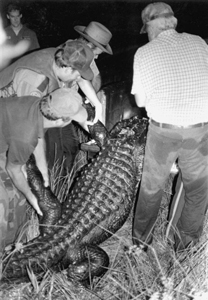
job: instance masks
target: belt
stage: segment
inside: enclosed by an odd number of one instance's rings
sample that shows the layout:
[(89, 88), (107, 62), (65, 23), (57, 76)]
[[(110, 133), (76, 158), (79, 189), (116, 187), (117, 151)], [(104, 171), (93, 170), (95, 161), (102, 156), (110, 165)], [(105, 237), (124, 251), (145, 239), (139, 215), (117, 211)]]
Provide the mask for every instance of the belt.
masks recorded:
[(191, 125), (184, 126), (176, 125), (168, 124), (164, 123), (160, 123), (155, 121), (151, 119), (150, 118), (150, 123), (151, 123), (156, 126), (161, 128), (174, 129), (185, 129), (192, 128), (203, 127), (208, 124), (208, 122), (199, 123)]

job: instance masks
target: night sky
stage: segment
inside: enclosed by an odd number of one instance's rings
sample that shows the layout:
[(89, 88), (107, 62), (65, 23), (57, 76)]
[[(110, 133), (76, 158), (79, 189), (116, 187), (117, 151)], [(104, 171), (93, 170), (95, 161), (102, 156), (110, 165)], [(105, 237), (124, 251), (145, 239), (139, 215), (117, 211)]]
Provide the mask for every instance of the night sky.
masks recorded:
[[(141, 11), (149, 3), (158, 1), (130, 0), (84, 0), (86, 1), (77, 0), (20, 0), (23, 10), (23, 22), (36, 32), (41, 48), (44, 48), (57, 46), (69, 39), (73, 39), (78, 37), (78, 33), (72, 28), (76, 25), (86, 25), (91, 21), (98, 21), (105, 25), (112, 33), (113, 37), (110, 43), (115, 55), (111, 57), (107, 54), (102, 54), (98, 61), (106, 69), (105, 62), (109, 64), (114, 69), (125, 63), (128, 65), (132, 63), (132, 56), (137, 48), (147, 42), (147, 35), (139, 35), (142, 24), (141, 19)], [(202, 1), (198, 0), (192, 1), (185, 1), (166, 1), (173, 9), (178, 20), (178, 25), (177, 30), (180, 32), (186, 32), (199, 35), (203, 38), (208, 38), (208, 1)], [(6, 17), (5, 9), (10, 0), (0, 0), (0, 5), (1, 13), (4, 22), (4, 26), (8, 25)], [(127, 50), (130, 54), (130, 61), (125, 55)], [(118, 61), (117, 65), (113, 66), (114, 61)]]

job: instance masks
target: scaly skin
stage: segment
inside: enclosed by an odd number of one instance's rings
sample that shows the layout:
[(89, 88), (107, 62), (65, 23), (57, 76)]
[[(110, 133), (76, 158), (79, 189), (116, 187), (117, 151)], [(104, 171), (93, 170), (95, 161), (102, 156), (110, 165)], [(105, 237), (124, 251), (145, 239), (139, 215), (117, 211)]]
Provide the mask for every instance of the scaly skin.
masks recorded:
[(53, 232), (53, 225), (55, 225), (61, 217), (62, 211), (62, 206), (60, 202), (59, 202), (57, 198), (51, 190), (50, 187), (45, 188), (43, 184), (43, 178), (41, 173), (37, 167), (35, 162), (35, 158), (33, 154), (32, 154), (29, 159), (26, 165), (27, 173), (27, 179), (30, 187), (32, 191), (35, 195), (38, 200), (39, 200), (38, 203), (43, 215), (42, 217), (39, 217), (39, 230), (41, 235), (44, 235), (49, 234)]
[[(101, 275), (105, 272), (109, 262), (108, 256), (98, 245), (107, 239), (121, 227), (128, 217), (133, 205), (138, 185), (141, 175), (146, 137), (147, 120), (135, 117), (118, 123), (111, 132), (99, 154), (94, 158), (90, 164), (85, 167), (75, 182), (72, 190), (62, 208), (62, 214), (55, 227), (44, 234), (26, 244), (21, 252), (17, 252), (10, 258), (4, 261), (4, 268), (3, 277), (12, 280), (19, 278), (23, 280), (27, 273), (26, 268), (29, 264), (35, 274), (42, 274), (47, 268), (58, 270), (67, 268), (70, 277), (83, 282), (89, 278), (89, 269), (91, 277)], [(40, 191), (42, 187), (36, 186)], [(43, 196), (39, 194), (39, 199)]]

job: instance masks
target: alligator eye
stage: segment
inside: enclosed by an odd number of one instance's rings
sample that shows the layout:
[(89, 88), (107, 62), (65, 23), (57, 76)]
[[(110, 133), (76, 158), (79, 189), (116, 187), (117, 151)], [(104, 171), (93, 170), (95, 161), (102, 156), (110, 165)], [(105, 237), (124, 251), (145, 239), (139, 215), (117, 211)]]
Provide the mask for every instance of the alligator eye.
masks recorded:
[(50, 95), (49, 97), (50, 101), (52, 99), (52, 95)]

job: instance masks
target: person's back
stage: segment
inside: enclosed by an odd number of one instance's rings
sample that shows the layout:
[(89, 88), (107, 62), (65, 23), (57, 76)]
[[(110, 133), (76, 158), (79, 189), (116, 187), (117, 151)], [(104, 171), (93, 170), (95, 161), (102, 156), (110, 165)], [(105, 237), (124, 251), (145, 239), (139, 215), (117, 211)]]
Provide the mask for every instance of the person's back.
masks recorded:
[[(185, 125), (193, 123), (193, 118), (195, 123), (199, 123), (207, 119), (208, 104), (207, 100), (208, 94), (208, 48), (203, 39), (198, 36), (185, 33), (180, 34), (173, 29), (169, 29), (160, 33), (158, 37), (146, 45), (138, 49), (136, 56), (139, 56), (138, 62), (143, 86), (145, 90), (147, 101), (146, 107), (149, 115), (152, 119), (165, 123)], [(184, 103), (185, 99), (189, 99)], [(157, 119), (159, 115), (160, 120)]]
[[(45, 48), (47, 49), (38, 50), (29, 54), (25, 55), (14, 62), (0, 72), (0, 97), (7, 97), (15, 95), (21, 96), (28, 95), (34, 95), (40, 97), (53, 90), (59, 87), (58, 83), (58, 79), (53, 70), (54, 56), (57, 48)], [(44, 78), (49, 78), (46, 86), (42, 85), (40, 92), (39, 89), (39, 85), (46, 79)]]

